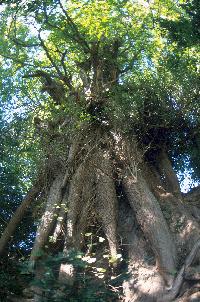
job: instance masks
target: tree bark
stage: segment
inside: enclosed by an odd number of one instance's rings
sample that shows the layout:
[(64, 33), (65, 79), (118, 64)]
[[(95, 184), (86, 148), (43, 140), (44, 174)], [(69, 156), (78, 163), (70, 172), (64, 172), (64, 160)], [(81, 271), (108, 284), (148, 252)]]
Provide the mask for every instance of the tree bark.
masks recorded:
[[(181, 265), (188, 253), (189, 253), (200, 236), (200, 230), (199, 225), (197, 221), (191, 214), (192, 209), (188, 210), (188, 204), (184, 204), (184, 199), (177, 198), (176, 196), (164, 189), (161, 179), (158, 174), (154, 167), (148, 166), (145, 167), (146, 175), (146, 179), (147, 179), (152, 191), (156, 197), (159, 202), (163, 214), (166, 220), (172, 235), (176, 244), (177, 252), (177, 261), (178, 265)], [(170, 161), (167, 166), (172, 170), (173, 169), (171, 164), (171, 168), (169, 167)]]
[(86, 170), (85, 165), (81, 164), (77, 169), (71, 181), (69, 191), (68, 205), (67, 222), (67, 228), (66, 243), (65, 250), (66, 252), (71, 248), (75, 246), (77, 242), (75, 240), (77, 235), (76, 232), (76, 224), (78, 220), (80, 213), (82, 210), (82, 193), (83, 187), (85, 183), (85, 176)]
[[(83, 210), (84, 206), (85, 196), (83, 194), (84, 187), (88, 185), (87, 181), (88, 179), (87, 175), (89, 172), (86, 173), (86, 166), (82, 163), (77, 169), (71, 181), (69, 189), (68, 205), (67, 222), (66, 236), (64, 245), (63, 254), (68, 255), (71, 249), (75, 248), (79, 250), (81, 246), (81, 233), (85, 228), (85, 224), (87, 217), (88, 212), (86, 210), (83, 218), (80, 214)], [(59, 283), (63, 285), (72, 286), (74, 282), (75, 278), (75, 270), (72, 264), (65, 263), (60, 265), (59, 274)], [(81, 219), (83, 224), (79, 230), (78, 226), (80, 226), (80, 224), (79, 219)], [(87, 194), (91, 194), (90, 190)]]

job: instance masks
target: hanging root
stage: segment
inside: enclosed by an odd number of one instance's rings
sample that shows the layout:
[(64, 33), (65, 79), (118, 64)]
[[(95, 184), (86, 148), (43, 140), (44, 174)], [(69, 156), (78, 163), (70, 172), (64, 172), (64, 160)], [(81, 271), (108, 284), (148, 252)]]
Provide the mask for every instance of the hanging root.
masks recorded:
[(41, 254), (43, 249), (45, 245), (48, 241), (49, 236), (53, 230), (55, 226), (56, 221), (58, 212), (59, 212), (59, 208), (61, 200), (61, 191), (63, 179), (63, 174), (59, 174), (55, 179), (50, 189), (45, 211), (44, 215), (43, 215), (39, 226), (37, 232), (36, 237), (30, 258), (31, 262), (36, 260), (41, 257)]
[(138, 223), (139, 223), (146, 238), (149, 238), (151, 245), (156, 257), (158, 270), (162, 275), (168, 286), (171, 286), (173, 279), (173, 274), (176, 268), (176, 258), (175, 260), (176, 251), (175, 246), (170, 235), (169, 230), (158, 203), (156, 199), (149, 189), (147, 184), (144, 179), (139, 175), (136, 181), (132, 176), (129, 176), (124, 179), (123, 183), (124, 189), (129, 201), (131, 206), (135, 212)]
[(108, 152), (100, 151), (97, 157), (98, 167), (96, 170), (96, 180), (97, 194), (96, 209), (100, 219), (106, 236), (109, 244), (111, 256), (116, 259), (117, 253), (117, 236), (116, 232), (117, 226), (117, 200), (114, 180), (113, 179), (112, 164), (111, 166), (110, 156)]
[(66, 245), (65, 249), (66, 251), (71, 248), (75, 246), (76, 242), (76, 224), (82, 210), (82, 193), (83, 187), (85, 183), (85, 176), (86, 170), (85, 172), (85, 167), (82, 163), (77, 169), (74, 175), (70, 185), (68, 203), (67, 224), (67, 228), (66, 233), (67, 231), (66, 241)]
[[(67, 225), (65, 244), (63, 252), (64, 254), (68, 255), (68, 254), (72, 248), (76, 248), (78, 251), (81, 247), (81, 236), (84, 231), (87, 224), (87, 219), (88, 211), (90, 206), (88, 203), (92, 202), (91, 201), (92, 187), (90, 179), (91, 175), (89, 171), (91, 169), (86, 169), (85, 165), (81, 164), (77, 169), (71, 181), (69, 192), (68, 202)], [(73, 285), (75, 278), (75, 272), (74, 268), (72, 264), (61, 264), (59, 272), (59, 282), (66, 285), (71, 286)]]

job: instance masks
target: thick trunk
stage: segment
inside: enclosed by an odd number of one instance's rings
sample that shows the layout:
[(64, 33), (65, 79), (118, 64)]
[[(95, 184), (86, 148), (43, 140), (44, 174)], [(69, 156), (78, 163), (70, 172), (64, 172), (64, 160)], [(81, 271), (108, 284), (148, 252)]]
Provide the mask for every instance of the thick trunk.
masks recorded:
[(36, 183), (29, 191), (23, 200), (21, 204), (16, 211), (10, 220), (0, 239), (0, 256), (2, 256), (9, 241), (11, 237), (14, 233), (17, 227), (25, 215), (29, 207), (33, 200), (35, 200), (41, 191), (43, 181), (41, 180), (43, 179), (39, 179)]
[(156, 199), (149, 189), (147, 184), (144, 179), (140, 175), (136, 181), (130, 176), (125, 178), (123, 183), (125, 191), (131, 206), (135, 212), (137, 220), (141, 227), (146, 237), (150, 242), (156, 258), (158, 270), (163, 276), (169, 287), (172, 283), (173, 279), (173, 274), (176, 269), (176, 250), (175, 245), (169, 232), (169, 230), (158, 203)]
[[(109, 247), (112, 258), (117, 260), (117, 253), (119, 247), (125, 261), (115, 268), (115, 272), (124, 273), (124, 266), (126, 266), (129, 274), (128, 280), (123, 281), (124, 301), (140, 302), (173, 301), (180, 294), (184, 294), (184, 287), (187, 282), (183, 280), (183, 269), (185, 276), (198, 279), (199, 275), (193, 262), (193, 268), (189, 267), (191, 263), (186, 256), (194, 252), (194, 244), (199, 238), (199, 225), (185, 207), (180, 194), (180, 188), (170, 162), (165, 152), (160, 154), (160, 161), (157, 168), (143, 165), (142, 172), (137, 165), (142, 162), (136, 149), (136, 144), (131, 147), (126, 140), (119, 135), (113, 138), (103, 137), (101, 131), (96, 132), (92, 130), (87, 132), (86, 140), (82, 135), (80, 140), (75, 142), (69, 150), (66, 173), (59, 173), (50, 187), (46, 208), (40, 224), (31, 256), (31, 260), (36, 260), (36, 278), (45, 279), (45, 271), (43, 258), (39, 259), (42, 250), (48, 243), (49, 236), (53, 235), (54, 240), (58, 239), (61, 233), (61, 227), (65, 228), (62, 234), (62, 250), (66, 257), (65, 262), (61, 264), (58, 278), (64, 295), (67, 287), (66, 299), (70, 298), (70, 288), (74, 288), (76, 277), (80, 270), (75, 268), (70, 261), (66, 262), (67, 257), (75, 251), (82, 251), (96, 259), (97, 269), (100, 262), (105, 271), (104, 283), (113, 271), (108, 260), (103, 257)], [(107, 239), (99, 248), (93, 247), (90, 251), (84, 243), (84, 232), (100, 229), (101, 227)], [(35, 291), (35, 301), (45, 301), (45, 291), (36, 286)], [(83, 273), (91, 274), (89, 266)], [(91, 265), (94, 273), (95, 263)], [(180, 271), (175, 278), (176, 269)], [(94, 223), (97, 222), (96, 229)]]
[[(91, 177), (90, 168), (83, 164), (81, 164), (77, 169), (74, 175), (70, 184), (68, 201), (67, 224), (66, 235), (63, 253), (67, 256), (73, 248), (80, 250), (82, 245), (83, 235), (88, 223), (87, 219), (93, 197), (93, 183)], [(63, 285), (72, 286), (74, 282), (75, 278), (75, 271), (73, 265), (68, 263), (63, 263), (65, 264), (61, 264), (59, 271), (59, 282)]]
[(178, 252), (178, 264), (180, 265), (184, 260), (186, 256), (191, 250), (194, 244), (200, 237), (200, 232), (199, 225), (192, 215), (190, 213), (182, 202), (170, 193), (162, 191), (160, 187), (156, 194), (160, 202), (161, 207), (164, 215), (165, 216), (171, 231), (174, 236)]

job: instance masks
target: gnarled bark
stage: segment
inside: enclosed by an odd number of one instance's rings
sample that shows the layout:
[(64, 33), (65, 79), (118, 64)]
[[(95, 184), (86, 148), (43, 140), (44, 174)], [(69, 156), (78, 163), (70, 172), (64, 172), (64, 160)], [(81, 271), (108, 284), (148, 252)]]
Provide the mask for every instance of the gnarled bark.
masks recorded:
[[(90, 201), (91, 196), (92, 192), (91, 187), (91, 180), (89, 180), (88, 176), (91, 176), (90, 172), (86, 171), (86, 165), (81, 164), (77, 169), (71, 181), (69, 192), (68, 202), (67, 225), (65, 243), (64, 247), (63, 252), (67, 256), (71, 249), (75, 247), (78, 251), (81, 246), (81, 237), (86, 227), (87, 223), (87, 217), (89, 209), (88, 201)], [(71, 286), (73, 285), (75, 276), (75, 271), (73, 265), (68, 263), (63, 263), (65, 264), (61, 264), (59, 271), (59, 282), (66, 285)], [(86, 208), (84, 203), (86, 203)]]
[[(75, 246), (77, 243), (75, 239), (76, 239), (76, 224), (78, 220), (80, 213), (82, 210), (83, 203), (82, 192), (84, 184), (85, 184), (86, 168), (82, 163), (77, 169), (71, 181), (70, 187), (69, 190), (68, 205), (67, 222), (67, 228), (66, 243), (65, 250), (67, 251), (71, 248)], [(79, 241), (78, 244), (80, 243)]]
[[(158, 173), (153, 166), (146, 166), (144, 170), (146, 171), (145, 174), (151, 189), (159, 202), (163, 214), (166, 220), (177, 247), (177, 262), (179, 266), (182, 263), (187, 255), (189, 253), (200, 236), (200, 230), (199, 225), (195, 217), (191, 215), (192, 211), (192, 208), (188, 209), (190, 203), (186, 204), (182, 199), (178, 198), (170, 192), (167, 191), (164, 187), (161, 179)], [(168, 169), (171, 170), (170, 174), (174, 173), (171, 162), (168, 162)]]

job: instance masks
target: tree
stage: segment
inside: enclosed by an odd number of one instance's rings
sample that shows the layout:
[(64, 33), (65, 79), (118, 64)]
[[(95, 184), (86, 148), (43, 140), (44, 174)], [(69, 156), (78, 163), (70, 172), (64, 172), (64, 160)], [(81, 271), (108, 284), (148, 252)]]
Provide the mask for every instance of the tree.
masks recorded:
[[(198, 180), (199, 166), (193, 166), (193, 153), (198, 151), (199, 107), (196, 103), (198, 96), (198, 78), (195, 65), (199, 59), (198, 45), (192, 43), (180, 50), (175, 41), (171, 43), (167, 30), (162, 31), (161, 17), (173, 21), (181, 20), (184, 8), (172, 1), (75, 1), (27, 1), (24, 5), (17, 1), (3, 6), (1, 15), (1, 46), (0, 51), (4, 68), (1, 74), (6, 74), (7, 68), (11, 69), (13, 80), (9, 86), (15, 98), (20, 102), (26, 117), (33, 125), (26, 128), (34, 137), (28, 144), (34, 144), (34, 138), (40, 139), (39, 160), (40, 173), (32, 187), (0, 238), (0, 254), (5, 253), (5, 247), (32, 201), (45, 196), (46, 204), (38, 228), (30, 259), (38, 285), (33, 287), (35, 301), (48, 301), (48, 292), (52, 300), (59, 301), (61, 291), (64, 299), (73, 297), (73, 291), (80, 268), (71, 260), (74, 257), (96, 262), (96, 274), (105, 284), (111, 274), (116, 276), (128, 271), (126, 278), (121, 284), (126, 301), (170, 301), (191, 295), (196, 291), (195, 283), (191, 288), (191, 280), (199, 279), (195, 273), (199, 258), (199, 209), (191, 194), (184, 197), (180, 189), (179, 181), (173, 167), (179, 168), (184, 158), (189, 158), (190, 168), (194, 170)], [(62, 251), (56, 268), (51, 271), (59, 282), (53, 299), (51, 286), (45, 291), (44, 282), (49, 274), (45, 262), (47, 255), (56, 255)], [(102, 284), (99, 279), (97, 286)]]

